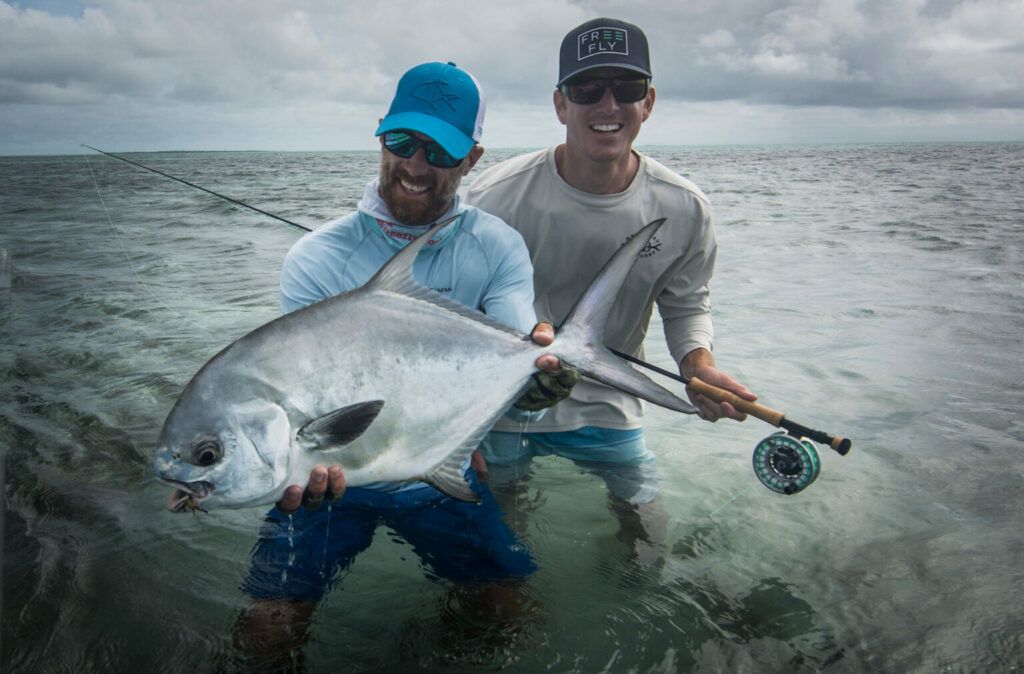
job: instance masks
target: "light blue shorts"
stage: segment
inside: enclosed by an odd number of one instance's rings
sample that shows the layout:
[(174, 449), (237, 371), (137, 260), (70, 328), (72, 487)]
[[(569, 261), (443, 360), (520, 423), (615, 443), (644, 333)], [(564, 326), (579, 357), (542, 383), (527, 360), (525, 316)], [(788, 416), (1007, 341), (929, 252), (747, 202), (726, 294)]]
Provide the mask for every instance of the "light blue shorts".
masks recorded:
[(576, 430), (561, 432), (523, 433), (492, 431), (484, 439), (479, 449), (487, 464), (489, 484), (497, 487), (525, 476), (529, 463), (534, 457), (554, 455), (568, 458), (585, 470), (601, 477), (615, 496), (632, 504), (650, 503), (654, 499), (659, 487), (659, 478), (653, 455), (646, 446), (642, 429), (620, 430), (592, 427), (584, 427)]

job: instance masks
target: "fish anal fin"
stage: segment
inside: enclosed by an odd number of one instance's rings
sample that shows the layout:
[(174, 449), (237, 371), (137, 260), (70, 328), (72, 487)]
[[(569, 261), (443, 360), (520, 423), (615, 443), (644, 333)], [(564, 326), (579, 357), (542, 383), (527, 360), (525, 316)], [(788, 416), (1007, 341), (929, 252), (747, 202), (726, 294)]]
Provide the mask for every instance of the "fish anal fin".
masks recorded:
[(460, 445), (442, 462), (420, 479), (444, 494), (454, 499), (467, 502), (479, 503), (483, 498), (471, 489), (465, 478), (465, 467), (469, 463), (471, 454), (477, 449), (485, 436), (514, 400), (518, 399), (530, 381), (525, 377), (519, 388), (487, 418), (483, 418), (479, 424), (464, 436)]
[(483, 498), (471, 489), (465, 478), (464, 469), (471, 453), (479, 444), (482, 434), (474, 433), (472, 437), (450, 455), (439, 465), (422, 478), (422, 480), (444, 494), (459, 501), (479, 503)]
[(328, 449), (348, 444), (362, 435), (377, 417), (384, 404), (384, 400), (371, 400), (357, 403), (335, 410), (310, 421), (299, 430), (298, 437), (316, 449)]
[(423, 481), (447, 496), (460, 501), (478, 503), (482, 500), (481, 496), (472, 490), (466, 481), (461, 470), (453, 472), (438, 470), (423, 478)]

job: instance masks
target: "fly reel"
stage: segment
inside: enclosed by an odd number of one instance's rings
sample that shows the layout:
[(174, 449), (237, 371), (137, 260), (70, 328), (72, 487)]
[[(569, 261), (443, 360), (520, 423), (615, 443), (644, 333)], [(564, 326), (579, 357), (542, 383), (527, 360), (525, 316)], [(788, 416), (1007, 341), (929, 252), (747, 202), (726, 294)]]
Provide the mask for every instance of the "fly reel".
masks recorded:
[(772, 491), (788, 495), (798, 493), (807, 487), (818, 477), (820, 470), (820, 460), (817, 450), (811, 442), (805, 438), (798, 438), (781, 431), (769, 436), (758, 443), (753, 453), (753, 469), (759, 480)]

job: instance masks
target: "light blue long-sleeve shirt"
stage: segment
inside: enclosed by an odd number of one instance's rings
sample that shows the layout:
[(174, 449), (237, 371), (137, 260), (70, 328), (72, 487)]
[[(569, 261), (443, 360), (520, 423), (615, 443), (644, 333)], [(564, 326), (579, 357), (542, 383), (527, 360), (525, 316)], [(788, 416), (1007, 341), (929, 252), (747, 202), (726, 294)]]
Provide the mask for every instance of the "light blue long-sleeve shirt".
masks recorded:
[[(471, 206), (461, 206), (457, 197), (447, 216), (460, 212), (461, 217), (447, 227), (421, 251), (413, 266), (413, 276), (426, 286), (523, 332), (529, 333), (536, 323), (531, 261), (522, 236), (498, 218)], [(377, 193), (375, 181), (368, 186), (356, 212), (327, 223), (298, 240), (286, 256), (281, 275), (281, 305), (285, 313), (363, 285), (403, 246), (430, 227), (406, 227), (393, 223)]]

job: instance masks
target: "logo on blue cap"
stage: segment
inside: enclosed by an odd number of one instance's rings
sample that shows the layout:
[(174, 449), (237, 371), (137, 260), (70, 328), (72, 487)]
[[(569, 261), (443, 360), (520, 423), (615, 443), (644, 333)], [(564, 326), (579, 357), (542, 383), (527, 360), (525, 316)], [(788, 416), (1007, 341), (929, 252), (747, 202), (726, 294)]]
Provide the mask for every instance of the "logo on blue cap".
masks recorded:
[(453, 112), (457, 109), (455, 104), (461, 97), (454, 93), (449, 93), (449, 87), (447, 83), (443, 81), (433, 81), (423, 83), (414, 88), (409, 94), (409, 96), (431, 106), (434, 110), (438, 110), (440, 104), (444, 104), (449, 111)]
[(425, 63), (410, 69), (401, 78), (387, 115), (380, 124), (375, 135), (379, 136), (389, 131), (400, 130), (419, 132), (435, 140), (452, 156), (459, 159), (467, 155), (474, 144), (480, 140), (485, 109), (484, 96), (479, 84), (469, 73), (452, 63)]

